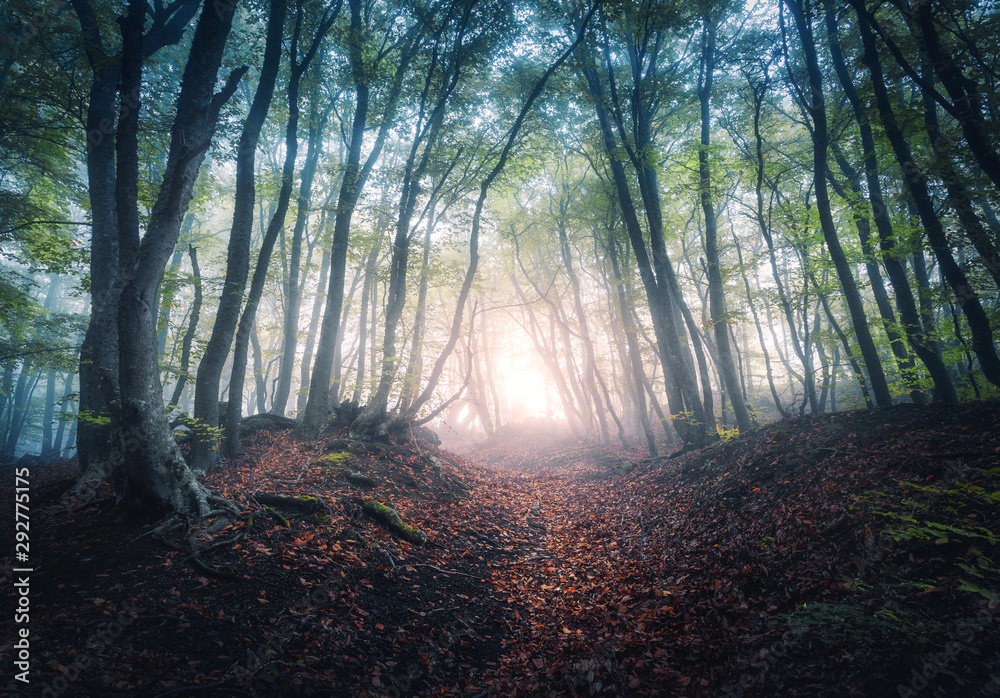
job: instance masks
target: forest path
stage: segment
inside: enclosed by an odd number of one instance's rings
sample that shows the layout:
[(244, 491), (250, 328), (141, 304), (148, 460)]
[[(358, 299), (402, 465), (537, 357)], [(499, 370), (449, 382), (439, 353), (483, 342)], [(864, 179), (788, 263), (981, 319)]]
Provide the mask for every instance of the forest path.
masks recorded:
[(493, 443), (465, 455), (481, 468), (480, 475), (490, 486), (478, 487), (472, 504), (486, 511), (505, 512), (522, 525), (525, 547), (512, 557), (491, 564), (491, 583), (509, 602), (518, 604), (510, 620), (513, 626), (494, 677), (497, 684), (531, 696), (555, 689), (586, 696), (602, 692), (619, 695), (671, 695), (683, 685), (666, 665), (671, 652), (650, 633), (656, 625), (665, 630), (674, 610), (665, 603), (664, 582), (656, 562), (663, 554), (648, 542), (644, 514), (637, 498), (621, 491), (621, 476), (633, 465), (624, 454), (571, 441), (526, 440)]

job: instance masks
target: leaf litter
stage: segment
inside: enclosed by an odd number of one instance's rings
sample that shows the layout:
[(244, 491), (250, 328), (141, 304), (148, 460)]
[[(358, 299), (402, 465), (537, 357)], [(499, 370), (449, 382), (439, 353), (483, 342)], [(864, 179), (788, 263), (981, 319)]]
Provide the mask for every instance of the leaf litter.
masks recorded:
[[(221, 528), (151, 539), (148, 522), (120, 520), (110, 490), (83, 510), (67, 511), (56, 504), (74, 464), (56, 466), (34, 481), (32, 550), (40, 550), (31, 585), (32, 683), (16, 695), (211, 696), (771, 696), (996, 695), (1000, 673), (1000, 570), (1000, 411), (994, 402), (955, 406), (899, 406), (880, 410), (811, 416), (767, 425), (728, 443), (670, 458), (648, 459), (643, 452), (556, 439), (541, 431), (481, 444), (457, 456), (421, 440), (366, 444), (336, 434), (317, 442), (297, 442), (284, 432), (262, 432), (249, 439), (245, 457), (208, 475), (204, 482), (242, 507), (241, 518)], [(363, 512), (371, 500), (392, 509), (405, 525), (427, 536), (409, 542)], [(13, 627), (3, 626), (4, 675), (12, 676)]]

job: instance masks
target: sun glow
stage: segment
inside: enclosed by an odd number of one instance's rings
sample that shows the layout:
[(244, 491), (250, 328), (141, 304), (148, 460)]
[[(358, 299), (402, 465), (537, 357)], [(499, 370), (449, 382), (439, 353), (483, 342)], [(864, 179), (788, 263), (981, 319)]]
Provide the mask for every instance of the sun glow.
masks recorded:
[(561, 416), (561, 410), (551, 385), (551, 378), (548, 370), (533, 352), (524, 351), (505, 358), (499, 364), (498, 390), (503, 397), (505, 408), (504, 413), (510, 417), (504, 421), (517, 422), (534, 417), (552, 417)]

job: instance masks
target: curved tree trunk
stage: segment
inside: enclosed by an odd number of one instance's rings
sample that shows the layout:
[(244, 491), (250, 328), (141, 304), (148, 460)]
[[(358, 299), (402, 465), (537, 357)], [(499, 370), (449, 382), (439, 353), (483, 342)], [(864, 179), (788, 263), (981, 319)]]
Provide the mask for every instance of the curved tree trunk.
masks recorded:
[(899, 330), (872, 243), (870, 220), (859, 211), (857, 207), (863, 196), (857, 173), (849, 164), (839, 148), (835, 148), (836, 157), (841, 169), (849, 179), (851, 191), (850, 196), (828, 171), (828, 177), (831, 185), (840, 197), (852, 205), (852, 215), (858, 234), (872, 291), (892, 352), (896, 359), (904, 381), (910, 391), (911, 398), (915, 404), (924, 404), (928, 401), (925, 393), (920, 387), (914, 361), (907, 350), (903, 335)]
[[(286, 12), (286, 0), (271, 0), (263, 60), (256, 90), (237, 145), (236, 176), (233, 218), (228, 245), (226, 273), (212, 331), (199, 364), (195, 388), (194, 418), (212, 426), (219, 424), (219, 395), (222, 372), (234, 338), (249, 274), (250, 250), (254, 216), (256, 151), (260, 132), (272, 102), (280, 59)], [(215, 464), (215, 439), (196, 439), (192, 445), (191, 457), (194, 467), (207, 470)]]
[(416, 25), (399, 41), (399, 57), (388, 94), (380, 128), (368, 157), (362, 167), (361, 157), (371, 100), (369, 67), (365, 63), (363, 39), (366, 33), (360, 0), (350, 0), (352, 41), (349, 46), (349, 58), (356, 94), (356, 100), (347, 159), (339, 194), (331, 248), (331, 258), (327, 299), (305, 407), (298, 428), (300, 435), (311, 436), (317, 434), (326, 422), (329, 413), (333, 364), (341, 339), (339, 330), (344, 303), (347, 257), (351, 223), (356, 206), (374, 165), (382, 150), (390, 128), (395, 120), (395, 112), (405, 76), (419, 44), (420, 26)]
[[(123, 274), (116, 286), (119, 296), (117, 320), (119, 341), (121, 405), (113, 414), (114, 434), (124, 455), (124, 470), (127, 480), (123, 496), (125, 506), (153, 515), (176, 513), (196, 518), (210, 514), (216, 501), (195, 479), (173, 439), (163, 403), (156, 348), (155, 296), (178, 235), (204, 155), (211, 146), (219, 111), (234, 91), (245, 69), (232, 73), (222, 93), (213, 94), (225, 44), (231, 27), (235, 5), (221, 11), (209, 4), (201, 11), (182, 80), (165, 168), (144, 236), (139, 240), (137, 187), (138, 109), (120, 119), (117, 143), (118, 167), (117, 202)], [(129, 95), (141, 82), (141, 48), (145, 1), (131, 2), (123, 25), (122, 92)]]
[(851, 105), (860, 132), (864, 161), (865, 181), (867, 186), (873, 221), (879, 238), (883, 264), (894, 291), (904, 333), (918, 357), (928, 370), (934, 383), (934, 400), (955, 403), (957, 395), (949, 373), (939, 352), (922, 328), (916, 302), (905, 270), (897, 254), (897, 242), (887, 206), (883, 197), (873, 133), (867, 112), (860, 99), (844, 60), (838, 39), (836, 14), (829, 0), (826, 7), (826, 22), (833, 63), (840, 82)]
[[(277, 237), (283, 227), (293, 187), (295, 164), (298, 146), (297, 131), (299, 116), (298, 100), (301, 77), (316, 54), (326, 34), (340, 10), (340, 4), (324, 16), (309, 48), (300, 61), (298, 45), (302, 19), (302, 6), (299, 4), (290, 50), (290, 72), (288, 88), (288, 118), (285, 137), (286, 149), (278, 200), (264, 236), (244, 309), (236, 332), (232, 372), (229, 385), (227, 411), (224, 420), (224, 448), (226, 457), (235, 457), (241, 453), (240, 428), (248, 349), (247, 345), (265, 283), (270, 260)], [(211, 434), (206, 434), (204, 441), (208, 442), (210, 449), (217, 442)], [(211, 409), (206, 401), (205, 409)]]
[(461, 330), (464, 306), (467, 301), (478, 267), (479, 255), (478, 247), (482, 213), (489, 190), (506, 165), (525, 119), (544, 89), (548, 80), (570, 56), (584, 40), (587, 25), (597, 8), (596, 3), (584, 17), (575, 40), (548, 68), (536, 82), (521, 108), (507, 135), (507, 139), (496, 163), (481, 183), (479, 195), (472, 218), (469, 245), (469, 264), (460, 289), (449, 337), (430, 374), (425, 388), (414, 400), (407, 414), (414, 414), (432, 397), (446, 362), (458, 340)]

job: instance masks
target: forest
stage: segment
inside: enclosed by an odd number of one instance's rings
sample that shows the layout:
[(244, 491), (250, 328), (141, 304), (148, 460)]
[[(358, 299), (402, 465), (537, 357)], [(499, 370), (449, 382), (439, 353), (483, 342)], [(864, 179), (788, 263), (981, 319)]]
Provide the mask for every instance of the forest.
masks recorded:
[[(991, 0), (694, 0), (5, 0), (0, 23), (0, 453), (10, 526), (33, 504), (31, 561), (44, 565), (38, 626), (82, 647), (88, 630), (63, 628), (54, 601), (84, 608), (92, 595), (69, 599), (58, 570), (93, 545), (130, 570), (153, 558), (206, 588), (261, 578), (313, 587), (306, 567), (343, 580), (326, 588), (355, 640), (314, 639), (315, 647), (370, 642), (357, 658), (317, 673), (305, 633), (297, 660), (263, 661), (290, 694), (429, 695), (436, 686), (467, 695), (700, 695), (838, 692), (865, 696), (922, 691), (886, 654), (894, 643), (930, 657), (971, 627), (975, 635), (934, 674), (938, 695), (992, 695), (1000, 666), (987, 660), (967, 687), (958, 668), (997, 650), (997, 634), (980, 621), (999, 604), (1000, 358), (995, 333), (1000, 322), (1000, 6)], [(678, 623), (706, 656), (678, 668), (669, 622), (646, 606), (586, 641), (567, 621), (525, 621), (543, 604), (583, 613), (564, 600), (529, 603), (527, 590), (575, 589), (614, 576), (618, 597), (663, 605), (672, 592), (741, 608)], [(376, 567), (397, 585), (402, 571), (468, 600), (489, 573), (499, 605), (424, 631), (437, 643), (405, 677), (378, 634), (404, 606), (369, 582)], [(187, 689), (257, 696), (264, 671), (212, 668), (138, 684), (105, 660), (83, 666), (84, 688), (65, 676), (69, 658), (33, 639), (50, 676), (87, 695), (181, 695)], [(794, 643), (824, 659), (776, 678), (773, 656), (753, 681), (742, 681), (766, 634), (854, 621), (845, 608), (865, 610), (868, 653), (829, 642)], [(708, 585), (707, 574), (773, 589), (813, 552), (805, 538), (847, 536), (822, 560), (838, 569), (780, 600)], [(720, 521), (803, 554), (708, 561)], [(907, 583), (945, 595), (932, 624), (893, 606)], [(324, 553), (271, 570), (262, 560), (280, 541), (300, 552), (323, 539)], [(608, 552), (609, 572), (570, 552), (581, 528)], [(707, 652), (719, 626), (747, 632), (730, 655)], [(854, 578), (882, 588), (883, 611), (860, 601)], [(139, 622), (121, 656), (132, 657), (156, 634)], [(1, 553), (27, 565), (29, 533), (19, 533)], [(803, 620), (804, 603), (834, 606), (830, 595), (844, 592), (839, 611)], [(765, 629), (736, 617), (756, 607), (782, 621)], [(160, 580), (137, 598), (164, 599), (176, 585)], [(620, 519), (593, 522), (587, 496)], [(878, 551), (871, 532), (916, 567)], [(545, 565), (545, 576), (517, 575), (526, 562)], [(218, 630), (227, 651), (244, 636)], [(763, 531), (773, 518), (799, 532)], [(888, 666), (878, 686), (861, 681)], [(474, 640), (492, 649), (458, 653)], [(963, 610), (973, 621), (946, 627)], [(313, 597), (302, 616), (324, 610)], [(845, 670), (840, 650), (859, 662)]]

